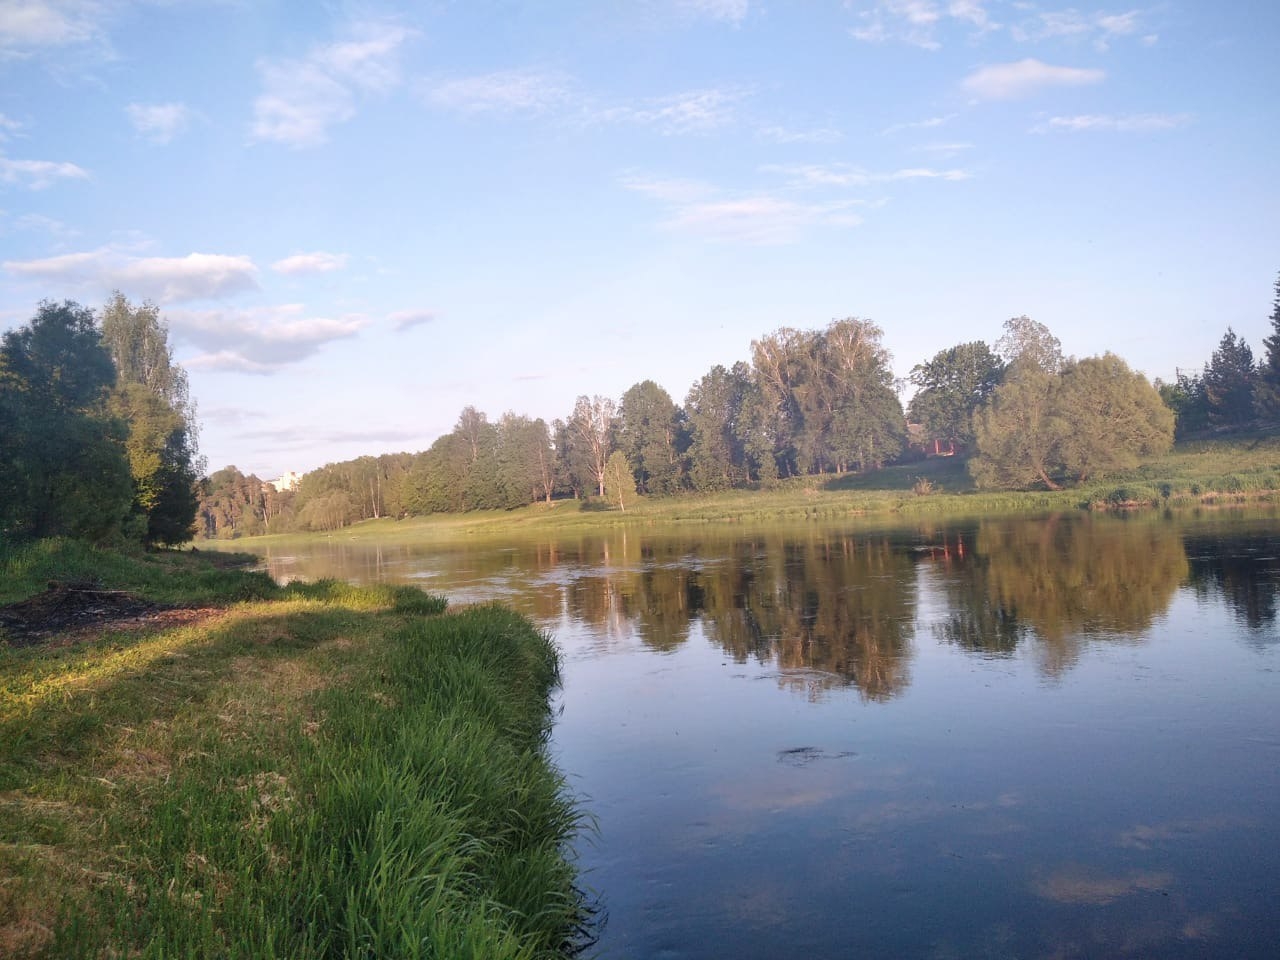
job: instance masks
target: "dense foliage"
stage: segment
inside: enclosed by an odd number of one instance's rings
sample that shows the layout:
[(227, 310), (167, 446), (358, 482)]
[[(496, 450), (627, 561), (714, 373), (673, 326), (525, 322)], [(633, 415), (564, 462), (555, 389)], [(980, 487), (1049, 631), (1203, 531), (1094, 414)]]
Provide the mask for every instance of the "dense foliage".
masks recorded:
[(101, 329), (93, 311), (72, 302), (43, 302), (29, 324), (4, 334), (0, 353), (0, 534), (20, 538), (66, 535), (97, 541), (126, 538), (150, 544), (172, 544), (189, 540), (197, 504), (194, 485), (199, 469), (194, 414), (188, 395), (185, 373), (171, 360), (166, 331), (153, 304), (135, 309), (117, 293), (104, 309)]

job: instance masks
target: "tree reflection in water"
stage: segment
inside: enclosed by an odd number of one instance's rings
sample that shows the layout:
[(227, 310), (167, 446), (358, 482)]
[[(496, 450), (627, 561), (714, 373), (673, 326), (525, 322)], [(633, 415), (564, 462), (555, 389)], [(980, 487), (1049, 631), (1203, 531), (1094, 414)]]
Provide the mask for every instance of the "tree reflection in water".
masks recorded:
[(1078, 661), (1082, 645), (1089, 640), (1130, 640), (1140, 638), (1169, 606), (1179, 586), (1186, 581), (1189, 567), (1178, 528), (1157, 518), (1120, 518), (1087, 515), (979, 522), (972, 552), (946, 579), (949, 615), (937, 631), (946, 639), (978, 654), (1009, 655), (1029, 635), (1036, 637), (1039, 666), (1046, 675), (1058, 677)]

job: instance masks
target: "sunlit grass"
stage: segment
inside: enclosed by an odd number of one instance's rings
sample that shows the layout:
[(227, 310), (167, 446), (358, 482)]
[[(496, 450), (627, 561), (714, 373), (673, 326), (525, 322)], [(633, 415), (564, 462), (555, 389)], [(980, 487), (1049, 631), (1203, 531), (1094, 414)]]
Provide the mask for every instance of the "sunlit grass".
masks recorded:
[[(496, 607), (442, 613), (443, 601), (402, 586), (362, 589), (329, 581), (280, 589), (278, 600), (229, 603), (205, 623), (156, 632), (114, 633), (77, 646), (0, 648), (0, 956), (11, 957), (558, 957), (575, 939), (585, 915), (564, 850), (580, 819), (545, 753), (550, 691), (559, 679), (555, 648), (526, 620)], [(65, 548), (45, 545), (39, 551), (58, 556)]]

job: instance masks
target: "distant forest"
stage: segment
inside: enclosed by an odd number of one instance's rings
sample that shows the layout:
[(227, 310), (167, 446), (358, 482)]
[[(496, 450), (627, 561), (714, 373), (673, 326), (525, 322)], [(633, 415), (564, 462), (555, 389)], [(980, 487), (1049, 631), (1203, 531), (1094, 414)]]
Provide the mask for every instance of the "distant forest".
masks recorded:
[(310, 471), (291, 492), (229, 466), (203, 480), (197, 519), (197, 537), (222, 538), (298, 530), (331, 531), (365, 519), (503, 509), (561, 498), (625, 500), (632, 495), (663, 496), (772, 485), (791, 477), (871, 471), (904, 459), (942, 452), (964, 455), (978, 487), (1051, 490), (1124, 468), (1166, 451), (1174, 439), (1273, 426), (1280, 417), (1280, 278), (1260, 361), (1230, 328), (1199, 373), (1180, 373), (1173, 383), (1149, 382), (1115, 355), (1077, 359), (1063, 356), (1059, 342), (1045, 326), (1025, 317), (1010, 319), (995, 346), (977, 340), (946, 348), (910, 371), (913, 399), (903, 410), (880, 328), (866, 319), (838, 319), (819, 331), (782, 328), (751, 343), (750, 362), (714, 366), (691, 387), (680, 405), (652, 379), (634, 384), (619, 398), (581, 396), (567, 415), (550, 423), (508, 411), (495, 422), (471, 405), (462, 410), (454, 428), (425, 451), (361, 457)]

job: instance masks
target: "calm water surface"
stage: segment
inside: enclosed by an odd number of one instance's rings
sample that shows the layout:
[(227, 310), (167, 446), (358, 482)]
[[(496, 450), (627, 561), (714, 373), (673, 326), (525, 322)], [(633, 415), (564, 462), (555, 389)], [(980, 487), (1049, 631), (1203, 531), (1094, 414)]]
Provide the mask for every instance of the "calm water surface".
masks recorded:
[(457, 601), (500, 600), (526, 612), (554, 634), (564, 653), (564, 683), (553, 749), (599, 830), (577, 853), (607, 918), (596, 953), (618, 958), (925, 957), (1280, 957), (1280, 521), (1273, 515), (1215, 513), (1197, 517), (1065, 517), (943, 524), (890, 531), (807, 527), (750, 531), (713, 527), (447, 548), (385, 544), (343, 537), (267, 557), (273, 576), (414, 582)]

